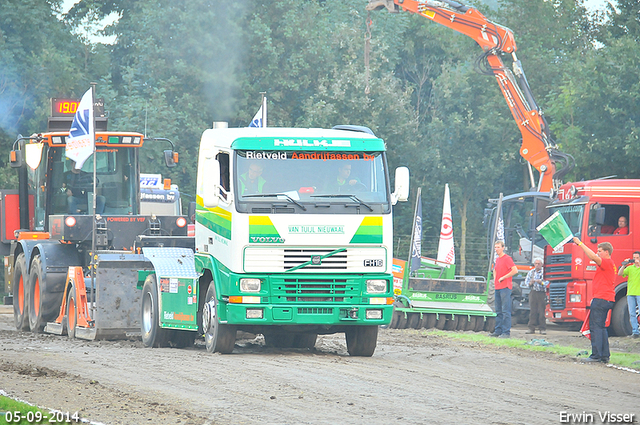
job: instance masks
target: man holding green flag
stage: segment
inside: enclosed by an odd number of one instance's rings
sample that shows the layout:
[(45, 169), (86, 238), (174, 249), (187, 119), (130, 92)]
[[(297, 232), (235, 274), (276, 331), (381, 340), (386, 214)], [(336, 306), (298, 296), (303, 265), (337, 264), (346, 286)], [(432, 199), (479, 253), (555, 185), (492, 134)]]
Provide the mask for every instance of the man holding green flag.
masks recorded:
[(611, 257), (613, 250), (612, 245), (608, 242), (599, 243), (597, 247), (597, 254), (584, 244), (577, 237), (573, 237), (573, 242), (577, 244), (585, 253), (589, 259), (595, 263), (597, 267), (593, 279), (593, 297), (590, 308), (589, 318), (589, 322), (592, 350), (592, 354), (582, 361), (589, 362), (599, 362), (608, 363), (610, 356), (608, 337), (606, 326), (606, 320), (609, 310), (613, 307), (615, 299), (614, 284), (616, 276), (616, 266)]

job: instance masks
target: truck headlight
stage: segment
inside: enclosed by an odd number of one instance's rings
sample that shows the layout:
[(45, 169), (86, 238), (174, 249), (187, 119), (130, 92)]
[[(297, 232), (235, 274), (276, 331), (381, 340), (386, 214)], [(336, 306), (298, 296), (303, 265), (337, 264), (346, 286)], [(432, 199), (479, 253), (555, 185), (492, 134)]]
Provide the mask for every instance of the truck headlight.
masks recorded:
[(240, 281), (240, 290), (243, 292), (259, 292), (261, 288), (261, 283), (260, 279), (254, 278), (241, 278)]
[(581, 294), (571, 294), (570, 297), (570, 302), (572, 303), (576, 303), (581, 302)]
[(387, 280), (381, 279), (371, 279), (366, 281), (367, 288), (367, 292), (371, 294), (379, 293), (383, 293), (386, 292), (387, 288)]

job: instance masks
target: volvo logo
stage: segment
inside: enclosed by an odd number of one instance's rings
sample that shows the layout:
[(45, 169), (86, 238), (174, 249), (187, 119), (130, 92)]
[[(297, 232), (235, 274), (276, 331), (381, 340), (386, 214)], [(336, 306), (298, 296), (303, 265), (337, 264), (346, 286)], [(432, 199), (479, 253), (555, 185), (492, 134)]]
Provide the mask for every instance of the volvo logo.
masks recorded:
[(311, 256), (311, 263), (314, 265), (321, 265), (322, 261), (322, 259), (320, 255), (313, 255), (315, 256)]

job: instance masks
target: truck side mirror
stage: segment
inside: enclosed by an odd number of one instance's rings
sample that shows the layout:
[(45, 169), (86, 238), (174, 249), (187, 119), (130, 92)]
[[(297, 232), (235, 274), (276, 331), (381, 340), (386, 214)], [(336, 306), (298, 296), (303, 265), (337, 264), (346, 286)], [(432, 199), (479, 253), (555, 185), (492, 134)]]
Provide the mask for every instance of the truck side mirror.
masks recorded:
[(188, 208), (188, 213), (187, 211), (188, 217), (188, 221), (191, 223), (195, 223), (196, 207), (196, 202), (193, 202), (193, 201), (189, 203)]
[(605, 223), (605, 208), (603, 207), (598, 207), (595, 211), (595, 221), (597, 225), (604, 225)]
[(10, 164), (11, 168), (19, 168), (23, 166), (24, 164), (23, 154), (21, 150), (13, 150), (11, 151), (10, 152)]
[(178, 156), (179, 158), (178, 152), (176, 152), (172, 150), (164, 150), (164, 156), (166, 165), (169, 169), (175, 167), (178, 162)]
[(395, 191), (391, 196), (392, 200), (392, 204), (395, 205), (399, 201), (404, 202), (408, 200), (409, 192), (409, 184), (410, 178), (409, 169), (406, 167), (398, 167), (395, 171)]
[(217, 207), (219, 203), (220, 183), (220, 166), (218, 160), (207, 160), (205, 166), (201, 168), (202, 173), (201, 188), (201, 194), (203, 201), (204, 207), (209, 208), (213, 208)]

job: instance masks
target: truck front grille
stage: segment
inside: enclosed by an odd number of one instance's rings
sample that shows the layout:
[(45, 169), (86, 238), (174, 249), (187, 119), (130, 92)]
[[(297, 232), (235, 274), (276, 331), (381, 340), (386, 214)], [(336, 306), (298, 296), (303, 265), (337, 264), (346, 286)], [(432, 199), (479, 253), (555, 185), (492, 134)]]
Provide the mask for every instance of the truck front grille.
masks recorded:
[(551, 281), (561, 279), (567, 279), (571, 278), (571, 270), (572, 258), (571, 254), (565, 254), (561, 255), (549, 255), (546, 260), (545, 271), (545, 278)]
[(357, 299), (359, 292), (356, 285), (351, 283), (346, 279), (314, 279), (292, 278), (287, 278), (280, 281), (274, 282), (272, 292), (275, 303), (350, 303)]
[(566, 305), (566, 291), (567, 285), (566, 281), (561, 283), (551, 283), (549, 287), (550, 307), (551, 310), (563, 310)]

